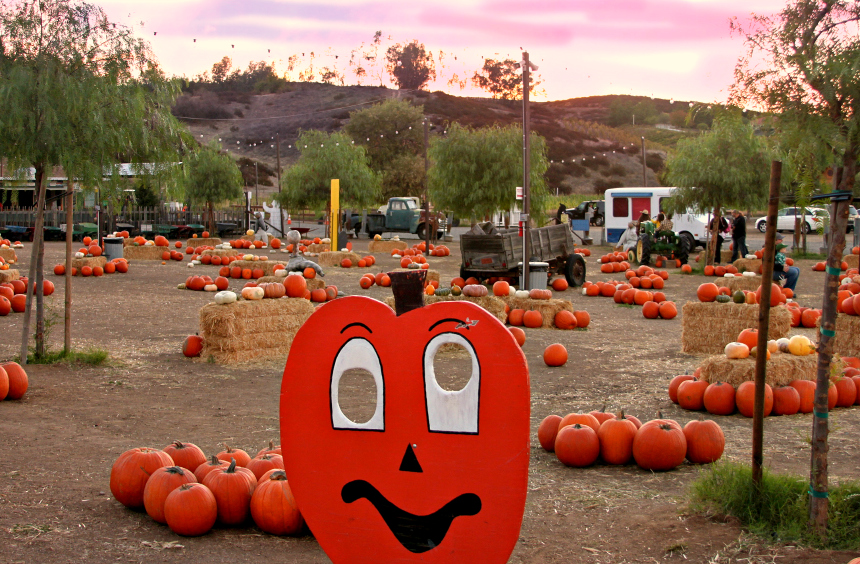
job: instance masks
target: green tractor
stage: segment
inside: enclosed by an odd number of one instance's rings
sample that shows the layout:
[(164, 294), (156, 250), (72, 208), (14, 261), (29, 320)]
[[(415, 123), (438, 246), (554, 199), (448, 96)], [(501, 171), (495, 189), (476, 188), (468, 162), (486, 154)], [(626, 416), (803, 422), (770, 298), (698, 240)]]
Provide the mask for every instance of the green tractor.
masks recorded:
[(631, 260), (637, 261), (642, 265), (650, 265), (652, 255), (659, 256), (664, 256), (670, 259), (679, 259), (683, 265), (687, 263), (691, 251), (688, 240), (679, 236), (671, 230), (656, 231), (656, 225), (649, 221), (641, 223), (639, 239), (635, 250), (631, 250)]

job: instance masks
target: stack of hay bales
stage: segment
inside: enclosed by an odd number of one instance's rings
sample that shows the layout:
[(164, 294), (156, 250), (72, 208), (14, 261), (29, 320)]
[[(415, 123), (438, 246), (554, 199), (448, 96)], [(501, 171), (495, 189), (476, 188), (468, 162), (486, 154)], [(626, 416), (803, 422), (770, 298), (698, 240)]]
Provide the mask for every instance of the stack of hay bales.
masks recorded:
[[(731, 250), (722, 250), (720, 257), (721, 257), (720, 261), (722, 264), (726, 264), (730, 262), (731, 258), (732, 252)], [(707, 251), (701, 251), (698, 256), (698, 262), (703, 263), (701, 264), (706, 264), (706, 259)]]
[(405, 241), (397, 240), (371, 240), (369, 244), (369, 253), (391, 253), (392, 250), (396, 249), (403, 250), (409, 247)]
[[(736, 340), (741, 331), (745, 329), (758, 327), (759, 306), (751, 304), (719, 303), (715, 302), (687, 302), (682, 309), (682, 351), (686, 353), (699, 354), (719, 354), (724, 352), (725, 345)], [(789, 336), (791, 324), (791, 313), (784, 307), (776, 307), (770, 309), (768, 339), (776, 339)]]
[(843, 256), (843, 261), (847, 264), (849, 269), (853, 268), (855, 269), (860, 268), (860, 255), (851, 254)]
[(211, 357), (218, 363), (235, 364), (261, 360), (287, 358), (293, 340), (300, 327), (314, 311), (314, 306), (310, 301), (300, 298), (280, 298), (282, 299), (242, 300), (230, 304), (220, 305), (212, 303), (200, 308), (200, 332), (204, 343), (200, 360), (207, 361)]
[(15, 251), (11, 248), (0, 248), (0, 258), (3, 258), (7, 263), (14, 264), (17, 260), (17, 256)]
[[(838, 355), (855, 357), (860, 356), (860, 317), (848, 315), (843, 313), (838, 313), (835, 330), (836, 334), (832, 341), (833, 343), (833, 351)], [(820, 327), (821, 318), (819, 317), (816, 327)]]
[[(784, 386), (797, 379), (816, 380), (818, 355), (796, 356), (791, 354), (778, 352), (771, 355), (771, 359), (766, 362), (766, 383), (773, 387)], [(723, 354), (707, 358), (700, 366), (701, 370), (700, 379), (709, 382), (725, 382), (736, 387), (746, 381), (754, 381), (756, 359), (751, 357), (743, 359), (728, 359)], [(833, 374), (840, 374), (846, 364), (837, 357), (833, 357)]]
[(339, 266), (344, 259), (350, 259), (354, 267), (357, 264), (361, 257), (357, 253), (349, 251), (328, 251), (326, 252), (320, 252), (318, 259), (318, 264), (321, 266)]
[(330, 243), (313, 243), (307, 246), (306, 253), (311, 254), (317, 254), (325, 252), (330, 252), (331, 248)]
[(230, 256), (228, 257), (236, 256), (240, 253), (236, 250), (231, 248), (232, 249), (210, 249), (204, 250), (201, 254), (201, 256), (207, 255), (214, 256)]
[[(305, 279), (308, 290), (323, 289), (326, 287), (325, 281), (321, 278)], [(284, 283), (286, 276), (281, 276), (274, 275), (270, 276), (265, 276), (256, 280), (257, 284), (270, 283)]]
[(0, 283), (11, 282), (11, 281), (20, 279), (20, 272), (16, 269), (10, 269), (6, 270), (0, 270)]
[[(476, 297), (458, 296), (434, 296), (424, 295), (424, 301), (425, 305), (443, 301), (469, 301), (481, 307), (497, 318), (504, 324), (507, 320), (507, 314), (505, 310), (505, 303), (497, 297), (491, 296)], [(394, 309), (395, 304), (393, 296), (385, 299), (385, 304)]]
[(145, 246), (125, 246), (123, 250), (123, 257), (128, 260), (156, 260), (161, 261), (164, 252), (170, 252), (171, 248), (167, 246), (143, 245)]
[(274, 267), (278, 265), (284, 266), (287, 264), (282, 261), (263, 260), (255, 261), (237, 260), (230, 263), (229, 265), (231, 268), (236, 267), (243, 269), (262, 269), (264, 273), (264, 276), (274, 276)]
[[(76, 269), (79, 275), (82, 268), (88, 266), (92, 268), (99, 267), (104, 267), (107, 262), (107, 258), (103, 256), (94, 257), (74, 258), (72, 260), (72, 267)], [(161, 258), (159, 255), (159, 261)]]
[(194, 248), (202, 246), (210, 246), (214, 247), (223, 243), (220, 238), (211, 238), (195, 238), (187, 239), (186, 246), (190, 246)]
[(714, 283), (719, 287), (724, 287), (728, 288), (733, 292), (740, 290), (756, 291), (761, 285), (762, 276), (758, 275), (759, 276), (747, 276), (721, 277), (717, 277)]
[[(434, 281), (440, 282), (440, 273), (436, 270), (430, 269), (426, 269), (427, 274), (425, 279), (427, 282)], [(407, 271), (414, 270), (416, 269), (396, 268), (389, 271), (390, 272)]]
[(732, 264), (737, 268), (739, 272), (752, 272), (759, 273), (762, 266), (762, 259), (754, 258), (755, 259), (739, 258)]
[(541, 313), (543, 320), (542, 328), (555, 328), (555, 317), (560, 311), (565, 310), (569, 311), (573, 314), (574, 310), (572, 303), (568, 300), (556, 299), (551, 299), (547, 300), (527, 298), (518, 298), (514, 296), (502, 296), (498, 298), (507, 304), (511, 310), (518, 309), (539, 311)]

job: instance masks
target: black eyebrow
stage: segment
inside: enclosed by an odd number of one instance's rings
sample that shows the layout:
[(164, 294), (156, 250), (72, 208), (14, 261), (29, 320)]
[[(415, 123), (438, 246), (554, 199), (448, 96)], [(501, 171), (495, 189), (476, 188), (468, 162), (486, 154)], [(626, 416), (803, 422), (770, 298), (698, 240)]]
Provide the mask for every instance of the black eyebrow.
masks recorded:
[(341, 334), (351, 327), (355, 326), (359, 326), (365, 328), (368, 332), (372, 334), (372, 330), (367, 326), (365, 324), (358, 322), (354, 322), (356, 323), (351, 323), (344, 327), (340, 332)]
[(447, 322), (453, 322), (464, 323), (462, 320), (454, 318), (446, 318), (441, 320), (440, 320), (433, 324), (428, 330), (428, 331), (432, 331), (434, 328), (440, 324)]

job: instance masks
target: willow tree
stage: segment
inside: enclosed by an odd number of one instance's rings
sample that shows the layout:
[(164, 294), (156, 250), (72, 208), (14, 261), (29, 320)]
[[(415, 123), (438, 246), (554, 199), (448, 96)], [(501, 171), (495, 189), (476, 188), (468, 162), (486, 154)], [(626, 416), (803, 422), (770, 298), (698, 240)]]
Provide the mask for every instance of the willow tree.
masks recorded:
[(211, 233), (217, 233), (214, 217), (214, 204), (230, 200), (235, 200), (242, 197), (243, 176), (235, 161), (226, 154), (221, 152), (218, 143), (213, 141), (210, 145), (201, 148), (189, 156), (186, 163), (185, 194), (191, 201), (204, 202), (208, 211), (208, 228)]
[[(36, 227), (29, 279), (36, 282), (28, 288), (20, 359), (26, 363), (31, 304), (35, 287), (37, 304), (36, 357), (45, 353), (42, 290), (44, 244), (43, 235), (46, 176), (54, 166), (62, 166), (67, 177), (83, 186), (91, 187), (101, 182), (110, 166), (118, 161), (141, 162), (145, 159), (163, 162), (176, 161), (182, 144), (181, 125), (170, 113), (170, 108), (179, 90), (177, 83), (165, 80), (159, 71), (147, 43), (135, 37), (131, 28), (109, 22), (101, 8), (72, 0), (18, 0), (0, 4), (0, 154), (7, 158), (10, 170), (34, 169), (37, 196)], [(67, 277), (66, 352), (69, 346), (70, 278)]]
[(731, 91), (731, 99), (735, 104), (752, 105), (779, 115), (781, 120), (789, 121), (827, 147), (844, 171), (838, 190), (853, 192), (860, 146), (860, 39), (857, 32), (860, 21), (860, 3), (852, 0), (793, 0), (778, 14), (763, 16), (754, 15), (747, 25), (733, 20), (732, 29), (744, 39), (747, 49), (735, 68), (735, 83)]
[[(433, 163), (428, 178), (430, 195), (437, 208), (451, 210), (459, 217), (481, 218), (500, 211), (508, 211), (516, 205), (516, 187), (523, 184), (523, 136), (521, 127), (514, 125), (506, 127), (490, 127), (475, 129), (455, 124), (445, 134), (434, 139), (431, 144), (429, 156)], [(539, 134), (531, 133), (530, 176), (531, 209), (536, 211), (532, 216), (540, 217), (545, 209), (548, 193), (544, 175), (549, 165), (546, 142)]]
[(707, 251), (707, 264), (712, 264), (716, 245), (717, 227), (724, 207), (747, 209), (761, 205), (766, 201), (768, 190), (769, 168), (768, 150), (762, 138), (756, 135), (752, 126), (735, 113), (726, 112), (715, 118), (711, 132), (679, 141), (675, 152), (670, 155), (666, 165), (665, 182), (676, 187), (666, 211), (677, 213), (693, 212), (700, 213), (711, 213), (716, 219)]
[(326, 209), (330, 203), (331, 188), (331, 179), (340, 179), (340, 204), (360, 208), (379, 202), (382, 176), (371, 169), (364, 148), (352, 142), (348, 135), (341, 133), (328, 134), (324, 132), (309, 130), (301, 133), (296, 143), (300, 156), (296, 164), (287, 170), (282, 176), (282, 191), (274, 197), (284, 209), (297, 209), (308, 208), (316, 210)]

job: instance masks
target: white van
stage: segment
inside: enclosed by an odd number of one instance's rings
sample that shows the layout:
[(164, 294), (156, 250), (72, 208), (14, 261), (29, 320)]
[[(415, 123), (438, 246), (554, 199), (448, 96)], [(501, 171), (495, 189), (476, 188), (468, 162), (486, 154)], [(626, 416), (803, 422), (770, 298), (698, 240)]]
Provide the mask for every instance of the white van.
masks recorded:
[[(605, 193), (605, 203), (606, 215), (605, 219), (606, 239), (608, 243), (617, 243), (621, 235), (627, 228), (629, 222), (638, 220), (643, 210), (652, 218), (664, 209), (666, 201), (670, 198), (674, 187), (628, 187), (608, 189)], [(672, 215), (673, 231), (688, 242), (688, 246), (691, 251), (698, 246), (706, 247), (707, 241), (707, 215), (685, 213)]]

